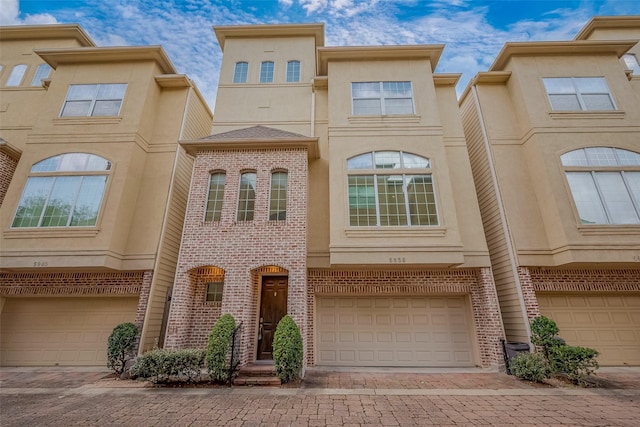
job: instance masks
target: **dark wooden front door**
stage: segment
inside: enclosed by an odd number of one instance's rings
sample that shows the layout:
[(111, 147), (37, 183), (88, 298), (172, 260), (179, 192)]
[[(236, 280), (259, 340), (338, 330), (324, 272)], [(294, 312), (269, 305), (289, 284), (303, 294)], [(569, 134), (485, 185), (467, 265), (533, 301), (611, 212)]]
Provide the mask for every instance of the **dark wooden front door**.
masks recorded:
[(278, 323), (287, 313), (287, 300), (288, 278), (285, 276), (268, 276), (262, 278), (261, 306), (260, 307), (259, 327), (257, 360), (272, 359), (272, 346), (274, 334)]

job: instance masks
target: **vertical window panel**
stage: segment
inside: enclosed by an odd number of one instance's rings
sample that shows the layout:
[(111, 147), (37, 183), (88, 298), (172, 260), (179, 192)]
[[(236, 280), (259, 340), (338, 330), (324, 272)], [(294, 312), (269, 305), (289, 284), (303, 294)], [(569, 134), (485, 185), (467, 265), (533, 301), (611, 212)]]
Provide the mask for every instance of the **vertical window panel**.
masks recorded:
[(261, 63), (260, 78), (260, 83), (272, 83), (274, 78), (274, 62), (270, 61), (266, 61)]
[(36, 227), (38, 226), (52, 187), (54, 179), (53, 177), (30, 177), (26, 184), (13, 222), (11, 227)]
[(256, 182), (257, 176), (255, 172), (248, 172), (241, 175), (240, 187), (239, 192), (238, 202), (237, 221), (252, 221), (254, 218), (254, 213), (256, 194)]
[(96, 226), (98, 214), (99, 213), (106, 186), (107, 177), (103, 175), (95, 176), (84, 176), (77, 197), (72, 217), (69, 226)]
[(405, 200), (403, 175), (391, 175), (387, 176), (377, 176), (377, 184), (380, 226), (402, 226), (407, 225), (407, 216)]
[(349, 211), (350, 223), (351, 226), (373, 226), (377, 225), (376, 210), (376, 204), (374, 180), (374, 176), (348, 176)]
[(248, 63), (243, 61), (244, 62), (239, 62), (235, 64), (235, 68), (234, 72), (233, 83), (245, 83), (247, 82), (248, 74)]
[(207, 200), (205, 212), (205, 221), (220, 221), (221, 216), (226, 178), (225, 173), (215, 173), (210, 176)]
[(269, 220), (286, 220), (287, 208), (287, 196), (288, 176), (286, 172), (274, 172), (271, 177), (270, 201), (269, 210)]
[(18, 86), (21, 84), (27, 69), (27, 65), (23, 64), (18, 65), (14, 66), (10, 74), (6, 83), (6, 86), (10, 87), (14, 86)]
[(37, 68), (33, 78), (31, 82), (31, 86), (41, 86), (42, 84), (42, 80), (48, 78), (51, 71), (51, 67), (47, 64), (40, 64)]
[(300, 61), (289, 61), (287, 64), (286, 77), (286, 81), (289, 82), (300, 82)]
[(581, 223), (586, 224), (606, 224), (608, 221), (602, 202), (600, 200), (595, 184), (590, 172), (567, 172), (566, 174), (577, 209), (580, 217)]
[(610, 217), (611, 222), (615, 224), (634, 224), (639, 222), (640, 220), (635, 210), (629, 193), (619, 172), (596, 172), (594, 175), (597, 181), (601, 195)]

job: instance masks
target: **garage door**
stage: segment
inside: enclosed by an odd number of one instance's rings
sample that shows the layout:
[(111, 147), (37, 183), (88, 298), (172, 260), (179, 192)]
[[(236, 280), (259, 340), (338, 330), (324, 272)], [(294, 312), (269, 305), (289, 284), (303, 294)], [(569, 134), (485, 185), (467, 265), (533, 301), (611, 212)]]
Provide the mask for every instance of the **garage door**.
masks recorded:
[(106, 357), (107, 339), (116, 325), (123, 322), (133, 322), (136, 314), (138, 298), (103, 298), (7, 298), (2, 311), (0, 325), (0, 349), (2, 366), (98, 365), (106, 366)]
[(546, 294), (541, 293), (537, 295), (541, 313), (555, 321), (560, 329), (560, 335), (571, 345), (577, 345), (594, 348), (600, 352), (598, 359), (600, 365), (640, 365), (640, 295), (605, 295)]
[(473, 342), (467, 304), (465, 297), (387, 297), (318, 297), (317, 301), (316, 328), (316, 364), (321, 365), (346, 366), (412, 366), (431, 367), (474, 366)]

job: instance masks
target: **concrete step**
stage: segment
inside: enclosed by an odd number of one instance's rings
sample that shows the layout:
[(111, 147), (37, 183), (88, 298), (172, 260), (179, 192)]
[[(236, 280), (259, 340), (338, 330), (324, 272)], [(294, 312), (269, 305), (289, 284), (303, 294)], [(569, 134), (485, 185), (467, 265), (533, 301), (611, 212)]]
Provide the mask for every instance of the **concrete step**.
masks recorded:
[(278, 377), (272, 376), (257, 376), (249, 377), (239, 376), (234, 379), (234, 385), (239, 386), (281, 386), (281, 381)]
[(254, 377), (271, 377), (276, 376), (274, 364), (249, 364), (240, 368), (239, 372), (239, 376)]

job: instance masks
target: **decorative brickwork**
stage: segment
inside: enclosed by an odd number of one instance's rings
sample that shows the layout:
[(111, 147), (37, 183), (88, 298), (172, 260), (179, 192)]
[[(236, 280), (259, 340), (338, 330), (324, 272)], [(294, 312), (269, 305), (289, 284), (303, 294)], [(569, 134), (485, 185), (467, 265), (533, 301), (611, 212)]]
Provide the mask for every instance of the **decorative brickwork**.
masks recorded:
[[(241, 338), (241, 362), (245, 363), (254, 360), (257, 331), (258, 303), (263, 275), (288, 275), (288, 312), (300, 327), (304, 338), (307, 334), (306, 225), (308, 174), (307, 166), (308, 156), (305, 149), (291, 149), (204, 151), (198, 152), (195, 161), (180, 252), (165, 344), (166, 348), (202, 347), (213, 325), (222, 313), (231, 313), (238, 322), (243, 322), (243, 334)], [(257, 175), (254, 217), (252, 221), (236, 222), (236, 214), (240, 177), (244, 171), (255, 171)], [(275, 170), (288, 172), (288, 182), (286, 220), (269, 220), (269, 198), (271, 174)], [(220, 222), (204, 222), (204, 215), (208, 192), (209, 176), (212, 171), (225, 172), (225, 184)], [(204, 303), (204, 284), (193, 274), (203, 267), (215, 267), (224, 271), (223, 301), (220, 307)]]
[(35, 273), (0, 273), (0, 294), (4, 296), (18, 296), (22, 297), (31, 296), (41, 297), (46, 296), (128, 296), (141, 294), (145, 277), (148, 272), (97, 273)]
[(308, 296), (309, 330), (307, 336), (309, 347), (307, 354), (307, 364), (314, 365), (313, 339), (314, 335), (313, 325), (315, 301), (316, 295), (385, 295), (406, 296), (467, 294), (471, 296), (475, 328), (480, 352), (479, 359), (482, 366), (499, 365), (502, 360), (500, 341), (504, 336), (491, 268), (448, 271), (444, 270), (432, 271), (356, 271), (310, 270), (308, 280), (309, 291)]
[(0, 152), (0, 207), (2, 204), (5, 196), (13, 176), (18, 163), (15, 159), (11, 157), (7, 154), (1, 151)]
[(640, 269), (592, 269), (567, 270), (519, 267), (519, 272), (528, 315), (530, 319), (540, 314), (535, 292), (640, 292)]

